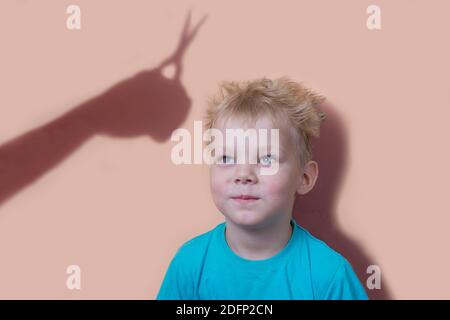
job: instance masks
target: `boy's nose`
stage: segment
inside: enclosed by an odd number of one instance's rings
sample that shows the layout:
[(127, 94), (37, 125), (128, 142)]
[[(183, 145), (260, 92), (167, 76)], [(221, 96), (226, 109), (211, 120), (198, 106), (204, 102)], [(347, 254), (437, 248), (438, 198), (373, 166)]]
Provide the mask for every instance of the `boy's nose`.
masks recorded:
[(257, 177), (255, 173), (254, 172), (253, 165), (242, 164), (244, 165), (239, 165), (235, 166), (237, 167), (235, 174), (234, 181), (236, 183), (248, 184), (252, 184), (257, 182)]

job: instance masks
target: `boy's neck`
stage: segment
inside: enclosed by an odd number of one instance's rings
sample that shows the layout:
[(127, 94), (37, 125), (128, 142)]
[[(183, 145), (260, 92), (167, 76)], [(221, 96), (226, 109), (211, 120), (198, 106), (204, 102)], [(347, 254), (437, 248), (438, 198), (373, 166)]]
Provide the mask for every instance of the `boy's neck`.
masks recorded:
[(290, 239), (293, 231), (293, 226), (291, 226), (291, 217), (288, 215), (282, 219), (276, 221), (272, 224), (268, 226), (259, 228), (244, 228), (234, 223), (230, 220), (226, 218), (226, 228), (225, 237), (229, 247), (238, 255), (243, 258), (251, 260), (257, 260), (266, 259), (272, 257), (284, 248)]

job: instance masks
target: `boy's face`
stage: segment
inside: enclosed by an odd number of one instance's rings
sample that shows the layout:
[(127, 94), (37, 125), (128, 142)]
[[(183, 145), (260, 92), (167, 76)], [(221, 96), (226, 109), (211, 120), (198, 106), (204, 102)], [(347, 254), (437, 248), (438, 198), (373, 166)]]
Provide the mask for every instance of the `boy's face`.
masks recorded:
[[(260, 142), (256, 148), (258, 163), (250, 163), (249, 158), (248, 142), (245, 149), (245, 163), (241, 164), (229, 160), (236, 157), (237, 153), (236, 143), (234, 143), (234, 150), (231, 150), (229, 142), (224, 142), (224, 148), (220, 148), (219, 157), (221, 161), (210, 166), (210, 185), (213, 199), (217, 207), (225, 216), (229, 220), (237, 225), (248, 227), (262, 227), (271, 224), (277, 220), (290, 218), (297, 191), (301, 194), (309, 191), (309, 184), (315, 182), (315, 176), (312, 182), (307, 174), (305, 183), (298, 156), (296, 150), (294, 138), (286, 128), (278, 128), (274, 127), (271, 119), (265, 116), (258, 118), (253, 129), (266, 129), (270, 138), (270, 129), (279, 129), (279, 150), (271, 150), (269, 139), (267, 146), (269, 152), (277, 155), (269, 162), (278, 161), (278, 169), (276, 173), (271, 175), (262, 175), (260, 168), (268, 163), (267, 154), (261, 154)], [(247, 129), (242, 121), (236, 118), (230, 118), (225, 124), (220, 120), (215, 128), (220, 130), (225, 138), (227, 129)]]

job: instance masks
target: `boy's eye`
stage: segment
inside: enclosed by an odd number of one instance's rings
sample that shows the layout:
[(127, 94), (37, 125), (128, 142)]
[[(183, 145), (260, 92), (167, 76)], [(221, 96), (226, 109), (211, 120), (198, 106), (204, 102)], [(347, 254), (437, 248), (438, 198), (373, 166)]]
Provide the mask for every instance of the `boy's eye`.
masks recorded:
[(223, 155), (219, 157), (217, 163), (220, 164), (232, 164), (233, 162), (233, 158), (229, 156), (225, 155)]
[(266, 155), (260, 158), (260, 163), (263, 165), (270, 165), (274, 160), (274, 158), (269, 154), (267, 155)]

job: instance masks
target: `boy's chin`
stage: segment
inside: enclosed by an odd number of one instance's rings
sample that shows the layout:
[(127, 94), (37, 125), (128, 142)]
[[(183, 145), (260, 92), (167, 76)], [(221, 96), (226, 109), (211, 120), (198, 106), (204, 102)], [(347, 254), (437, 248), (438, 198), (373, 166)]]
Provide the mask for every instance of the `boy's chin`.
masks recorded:
[(260, 213), (256, 212), (244, 211), (239, 211), (241, 212), (236, 212), (232, 214), (225, 214), (226, 219), (235, 225), (239, 226), (243, 228), (247, 228), (252, 229), (261, 227), (265, 225), (268, 219), (269, 218)]

